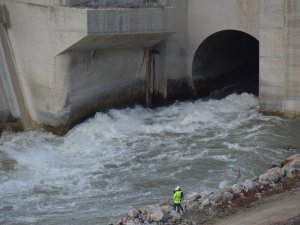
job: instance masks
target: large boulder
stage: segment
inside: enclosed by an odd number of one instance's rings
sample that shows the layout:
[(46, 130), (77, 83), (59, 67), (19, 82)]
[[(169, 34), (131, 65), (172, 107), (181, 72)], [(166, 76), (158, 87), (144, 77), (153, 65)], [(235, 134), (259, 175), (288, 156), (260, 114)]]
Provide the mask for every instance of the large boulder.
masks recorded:
[(159, 207), (161, 208), (161, 209), (164, 215), (172, 214), (171, 213), (173, 209), (173, 206), (171, 205), (164, 205)]
[(207, 206), (211, 204), (208, 198), (204, 199), (204, 200), (201, 204), (202, 208)]
[[(291, 165), (293, 163), (295, 165), (299, 163), (300, 158), (300, 154), (297, 154), (293, 155), (282, 161), (281, 164), (282, 167), (286, 165)], [(293, 161), (296, 160), (295, 162)], [(298, 168), (300, 168), (299, 166)]]
[(210, 198), (208, 198), (211, 204), (222, 204), (223, 202), (232, 200), (234, 197), (233, 192), (232, 194), (229, 190), (225, 190), (221, 189), (219, 190), (218, 190), (212, 193), (209, 197)]
[(127, 217), (131, 219), (138, 218), (142, 212), (138, 209), (134, 209), (132, 210), (127, 213)]
[(175, 224), (179, 219), (180, 221), (181, 215), (181, 214), (173, 210), (171, 213), (171, 216), (170, 221)]
[(222, 194), (223, 196), (222, 190), (217, 190), (211, 194), (208, 199), (209, 199), (209, 201), (213, 204), (215, 204), (222, 201)]
[(185, 197), (186, 201), (195, 201), (199, 200), (202, 196), (202, 194), (197, 192), (194, 192), (190, 194)]
[(285, 172), (282, 168), (276, 167), (274, 168), (268, 169), (265, 173), (259, 176), (258, 184), (259, 183), (264, 185), (278, 182), (283, 176), (284, 178)]
[(144, 216), (146, 221), (149, 222), (159, 222), (163, 220), (164, 216), (164, 214), (162, 210), (159, 206), (155, 205), (150, 205), (143, 208), (145, 209), (141, 211)]

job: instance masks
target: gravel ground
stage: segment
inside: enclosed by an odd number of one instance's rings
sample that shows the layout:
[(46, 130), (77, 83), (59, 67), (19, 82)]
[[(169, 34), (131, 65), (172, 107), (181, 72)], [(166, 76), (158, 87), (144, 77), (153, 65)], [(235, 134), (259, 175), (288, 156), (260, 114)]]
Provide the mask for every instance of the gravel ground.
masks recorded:
[(300, 213), (299, 215), (293, 218), (292, 218), (285, 222), (281, 223), (276, 223), (273, 225), (300, 225)]

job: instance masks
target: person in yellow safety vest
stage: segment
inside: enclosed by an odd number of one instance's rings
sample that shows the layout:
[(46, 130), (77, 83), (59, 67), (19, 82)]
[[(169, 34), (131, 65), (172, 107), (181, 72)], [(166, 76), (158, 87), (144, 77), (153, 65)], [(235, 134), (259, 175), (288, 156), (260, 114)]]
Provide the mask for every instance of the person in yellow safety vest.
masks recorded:
[(179, 214), (181, 209), (182, 212), (183, 211), (184, 211), (181, 205), (181, 202), (183, 197), (183, 193), (179, 186), (177, 186), (174, 191), (173, 200), (174, 201), (173, 210), (178, 212)]

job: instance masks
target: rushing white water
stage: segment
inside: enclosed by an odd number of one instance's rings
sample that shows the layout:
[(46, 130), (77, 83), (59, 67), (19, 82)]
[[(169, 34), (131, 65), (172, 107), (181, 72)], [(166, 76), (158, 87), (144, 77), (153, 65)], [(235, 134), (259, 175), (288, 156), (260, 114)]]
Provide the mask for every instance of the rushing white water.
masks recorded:
[[(179, 184), (186, 194), (197, 191), (209, 190), (234, 184), (236, 180), (236, 168), (241, 166), (242, 179), (255, 177), (273, 164), (279, 164), (281, 159), (298, 151), (296, 149), (287, 151), (283, 145), (299, 146), (299, 135), (300, 122), (263, 116), (258, 113), (258, 98), (248, 94), (237, 95), (233, 94), (221, 100), (214, 100), (177, 103), (171, 106), (154, 109), (146, 109), (138, 106), (121, 110), (111, 110), (107, 113), (100, 113), (71, 130), (65, 137), (58, 137), (51, 134), (39, 131), (20, 133), (4, 133), (0, 140), (0, 166), (3, 170), (0, 174), (0, 224), (39, 224), (43, 225), (58, 224), (108, 224), (115, 221), (130, 209), (171, 198), (174, 187)], [(8, 163), (16, 162), (13, 170), (7, 167)]]

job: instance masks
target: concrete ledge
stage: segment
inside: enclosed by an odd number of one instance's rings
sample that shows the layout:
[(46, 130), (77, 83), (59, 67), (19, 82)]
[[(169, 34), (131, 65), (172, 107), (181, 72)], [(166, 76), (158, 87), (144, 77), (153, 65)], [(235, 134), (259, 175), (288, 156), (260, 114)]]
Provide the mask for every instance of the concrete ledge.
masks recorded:
[(137, 9), (119, 8), (102, 8), (98, 9), (80, 8), (56, 7), (57, 13), (56, 11), (57, 18), (55, 32), (57, 36), (57, 55), (69, 50), (74, 50), (99, 49), (117, 47), (146, 47), (151, 46), (165, 39), (176, 32), (176, 25), (174, 21), (175, 13), (175, 8), (171, 7), (161, 8), (141, 8)]
[(295, 112), (287, 111), (289, 112), (279, 111), (263, 110), (259, 110), (259, 112), (267, 116), (277, 116), (282, 118), (293, 119), (300, 119), (300, 112)]
[(110, 48), (129, 48), (133, 46), (138, 47), (148, 47), (152, 46), (161, 41), (164, 40), (173, 34), (172, 32), (166, 32), (164, 33), (159, 33), (137, 34), (122, 34), (124, 35), (119, 34), (113, 35), (89, 35), (79, 41), (66, 50), (98, 50)]

